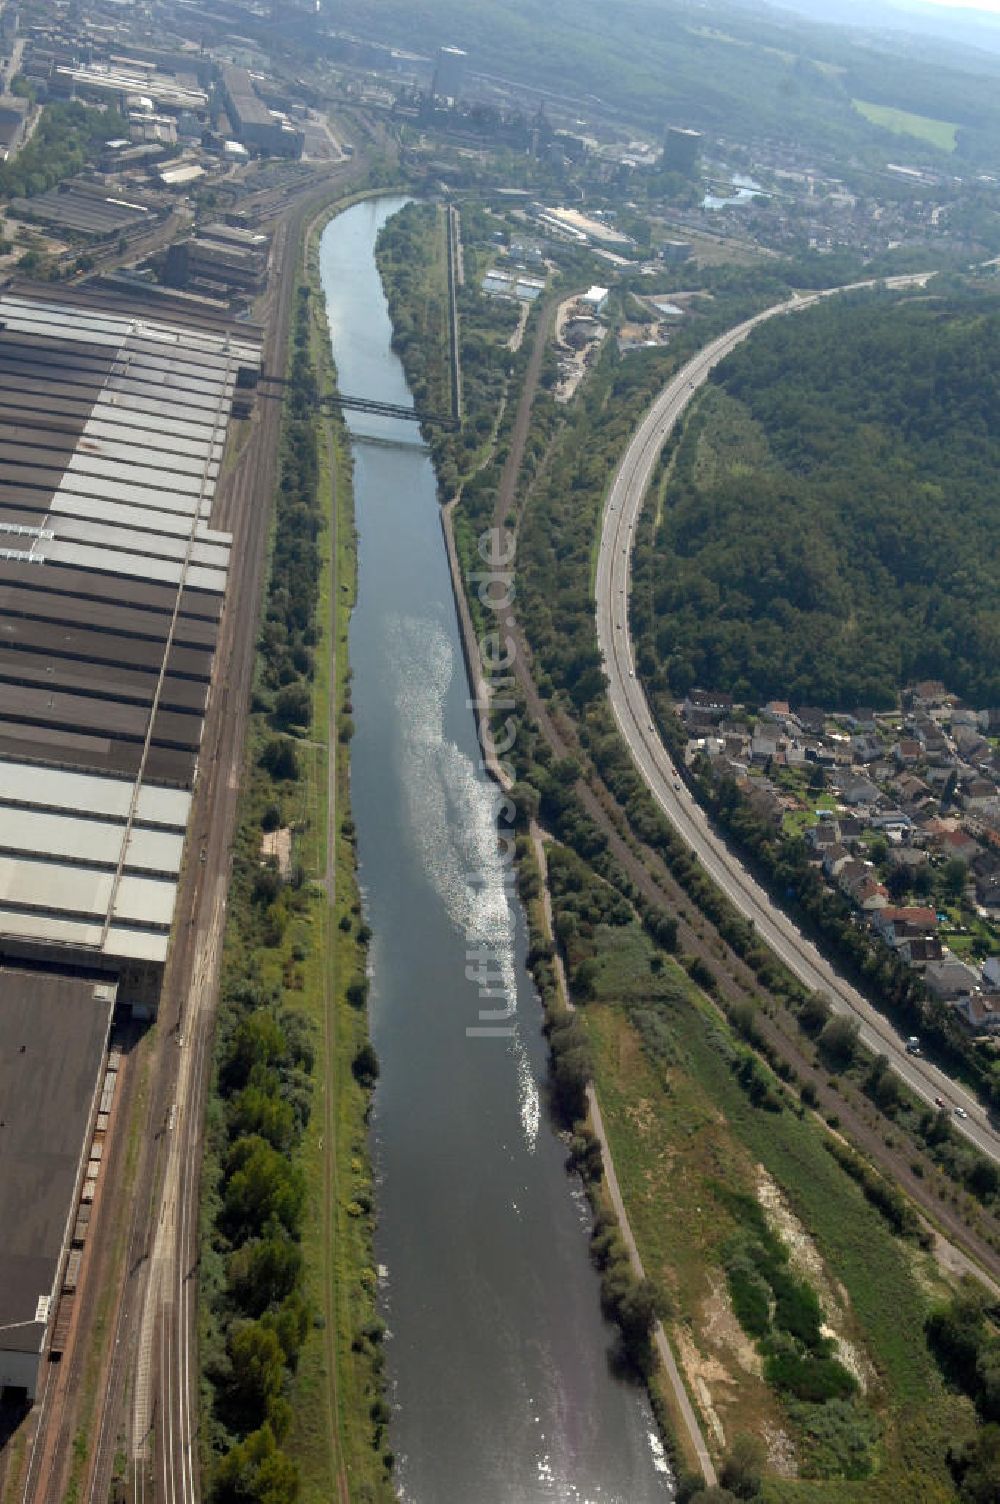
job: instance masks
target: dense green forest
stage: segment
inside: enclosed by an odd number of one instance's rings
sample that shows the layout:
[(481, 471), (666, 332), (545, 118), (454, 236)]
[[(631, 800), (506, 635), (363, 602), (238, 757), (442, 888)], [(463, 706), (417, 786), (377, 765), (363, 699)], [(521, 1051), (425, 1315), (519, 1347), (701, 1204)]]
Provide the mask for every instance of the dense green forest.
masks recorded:
[(679, 696), (694, 684), (729, 690), (752, 703), (775, 697), (845, 709), (859, 703), (892, 706), (901, 685), (924, 676), (938, 678), (979, 706), (1000, 702), (1000, 305), (993, 297), (898, 300), (867, 294), (770, 322), (723, 364), (675, 447), (662, 517), (650, 553), (640, 549), (636, 604), (646, 672), (665, 671), (671, 691)]
[(121, 134), (125, 128), (124, 119), (114, 110), (87, 107), (75, 101), (47, 105), (32, 137), (12, 161), (0, 165), (0, 197), (31, 196), (44, 192), (86, 165), (100, 144)]
[[(999, 60), (984, 53), (971, 64), (938, 41), (907, 41), (820, 26), (772, 8), (755, 13), (742, 6), (717, 4), (710, 15), (675, 0), (625, 0), (614, 7), (572, 0), (553, 0), (542, 10), (531, 0), (481, 0), (474, 8), (453, 0), (381, 0), (377, 8), (362, 0), (343, 0), (336, 10), (337, 27), (430, 51), (444, 42), (467, 48), (475, 68), (528, 82), (587, 103), (657, 127), (674, 121), (737, 139), (776, 131), (827, 151), (857, 150), (895, 161), (901, 139), (864, 119), (851, 105), (854, 98), (957, 124), (957, 154), (975, 160), (991, 160), (1000, 141)], [(934, 159), (937, 148), (914, 143), (921, 157)]]

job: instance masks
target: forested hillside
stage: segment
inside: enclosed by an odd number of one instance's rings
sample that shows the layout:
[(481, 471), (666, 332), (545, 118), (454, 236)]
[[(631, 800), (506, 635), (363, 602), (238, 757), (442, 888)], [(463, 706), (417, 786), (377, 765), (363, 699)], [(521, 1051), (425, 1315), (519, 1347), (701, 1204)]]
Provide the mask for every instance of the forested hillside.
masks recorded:
[(551, 0), (542, 8), (533, 0), (481, 0), (474, 6), (449, 0), (342, 0), (329, 11), (337, 28), (430, 52), (445, 42), (468, 49), (474, 69), (519, 80), (573, 98), (654, 127), (679, 122), (734, 139), (776, 131), (823, 150), (856, 151), (874, 161), (896, 160), (900, 141), (864, 119), (851, 104), (857, 98), (955, 123), (959, 157), (993, 163), (1000, 136), (996, 57), (957, 52), (941, 42), (837, 30), (772, 7), (755, 10), (718, 0), (710, 14), (681, 0), (622, 0), (612, 7), (593, 0)]
[(677, 695), (695, 684), (729, 690), (752, 703), (773, 697), (846, 708), (862, 703), (889, 707), (903, 683), (922, 677), (940, 678), (977, 705), (1000, 703), (1000, 304), (987, 297), (903, 301), (867, 294), (767, 324), (725, 362), (680, 439), (652, 552), (641, 561), (637, 607), (640, 627), (652, 627), (646, 641)]

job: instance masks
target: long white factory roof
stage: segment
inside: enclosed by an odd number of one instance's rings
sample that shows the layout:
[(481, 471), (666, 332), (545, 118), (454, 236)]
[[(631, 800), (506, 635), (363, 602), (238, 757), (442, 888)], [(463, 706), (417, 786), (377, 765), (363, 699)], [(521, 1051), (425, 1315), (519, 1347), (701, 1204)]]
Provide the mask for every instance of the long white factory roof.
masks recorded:
[(231, 537), (210, 524), (238, 370), (260, 364), (260, 341), (240, 327), (206, 329), (109, 306), (15, 292), (0, 292), (0, 940), (109, 958), (163, 962), (167, 954), (215, 644), (230, 560)]

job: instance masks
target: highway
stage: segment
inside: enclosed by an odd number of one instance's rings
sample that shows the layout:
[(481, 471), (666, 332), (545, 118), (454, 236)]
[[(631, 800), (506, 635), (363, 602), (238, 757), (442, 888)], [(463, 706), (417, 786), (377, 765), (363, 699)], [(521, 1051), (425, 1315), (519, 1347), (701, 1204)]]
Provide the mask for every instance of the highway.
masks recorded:
[[(1000, 1160), (1000, 1138), (978, 1100), (924, 1058), (907, 1055), (903, 1040), (888, 1020), (842, 977), (769, 896), (715, 831), (680, 775), (660, 737), (635, 668), (629, 623), (630, 570), (635, 528), (662, 447), (693, 396), (715, 366), (764, 321), (809, 307), (827, 297), (876, 285), (864, 282), (795, 298), (769, 308), (713, 340), (686, 363), (655, 400), (630, 441), (606, 498), (595, 583), (597, 630), (613, 713), (638, 769), (657, 802), (714, 881), (803, 985), (827, 994), (834, 1009), (857, 1018), (863, 1045), (888, 1057), (896, 1074), (929, 1106), (939, 1097), (952, 1112), (960, 1108), (968, 1117), (955, 1117), (955, 1127), (992, 1160)], [(926, 285), (927, 274), (887, 279), (885, 285), (897, 290)]]

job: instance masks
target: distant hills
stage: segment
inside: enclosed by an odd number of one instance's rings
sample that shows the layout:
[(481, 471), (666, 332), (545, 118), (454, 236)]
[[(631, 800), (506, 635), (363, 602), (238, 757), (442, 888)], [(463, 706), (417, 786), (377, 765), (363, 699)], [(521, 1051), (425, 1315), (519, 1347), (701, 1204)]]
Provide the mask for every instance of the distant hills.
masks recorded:
[[(880, 0), (793, 0), (804, 13), (732, 0), (710, 5), (679, 0), (621, 0), (613, 6), (590, 0), (490, 0), (404, 0), (340, 0), (328, 11), (335, 26), (426, 53), (447, 42), (468, 49), (472, 68), (580, 99), (582, 113), (597, 102), (604, 112), (653, 132), (674, 121), (733, 138), (767, 135), (791, 137), (811, 149), (825, 148), (873, 165), (900, 157), (902, 138), (919, 160), (994, 167), (1000, 155), (1000, 50), (975, 51), (963, 42), (967, 12), (903, 11)], [(904, 138), (860, 115), (854, 100), (956, 126), (954, 156), (926, 140)], [(967, 28), (1000, 37), (992, 20), (973, 17)], [(831, 14), (845, 26), (829, 25)], [(941, 34), (954, 40), (943, 48)]]
[(876, 0), (872, 3), (862, 0), (786, 0), (783, 8), (820, 23), (849, 27), (866, 32), (888, 30), (943, 39), (958, 48), (972, 48), (1000, 54), (1000, 14), (969, 6), (927, 3), (922, 0)]

